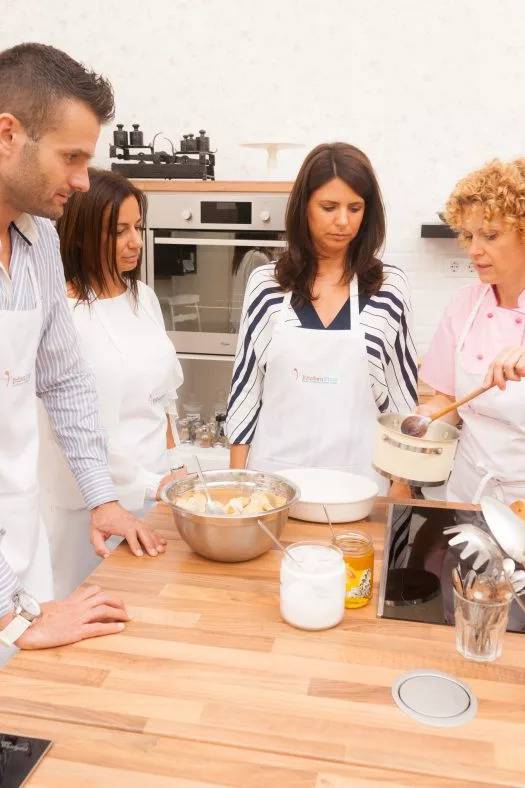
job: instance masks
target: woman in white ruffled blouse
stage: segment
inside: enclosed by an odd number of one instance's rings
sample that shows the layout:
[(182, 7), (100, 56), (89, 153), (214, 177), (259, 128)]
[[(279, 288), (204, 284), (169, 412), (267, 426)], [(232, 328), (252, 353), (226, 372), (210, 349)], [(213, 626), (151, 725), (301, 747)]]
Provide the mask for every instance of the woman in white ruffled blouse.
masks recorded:
[[(116, 173), (91, 170), (89, 192), (72, 194), (57, 225), (71, 311), (79, 335), (84, 358), (95, 374), (102, 425), (108, 436), (108, 464), (121, 504), (140, 516), (154, 503), (160, 486), (177, 474), (171, 473), (168, 450), (174, 443), (165, 411), (171, 409), (183, 377), (174, 347), (165, 331), (160, 305), (154, 291), (139, 280), (143, 222), (146, 208), (146, 196), (130, 182)], [(49, 533), (56, 595), (60, 598), (66, 595), (92, 571), (98, 561), (89, 540), (89, 518), (79, 489), (54, 438), (47, 418), (42, 411), (40, 473), (42, 512)]]

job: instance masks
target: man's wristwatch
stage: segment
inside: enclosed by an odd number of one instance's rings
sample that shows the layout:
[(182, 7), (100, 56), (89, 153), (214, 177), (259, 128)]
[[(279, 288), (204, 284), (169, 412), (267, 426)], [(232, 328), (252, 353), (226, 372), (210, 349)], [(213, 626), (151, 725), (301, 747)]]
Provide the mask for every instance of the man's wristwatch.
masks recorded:
[(13, 594), (14, 617), (8, 625), (2, 630), (0, 630), (0, 643), (6, 646), (12, 646), (33, 623), (42, 617), (42, 611), (40, 605), (35, 599), (23, 590), (19, 590)]

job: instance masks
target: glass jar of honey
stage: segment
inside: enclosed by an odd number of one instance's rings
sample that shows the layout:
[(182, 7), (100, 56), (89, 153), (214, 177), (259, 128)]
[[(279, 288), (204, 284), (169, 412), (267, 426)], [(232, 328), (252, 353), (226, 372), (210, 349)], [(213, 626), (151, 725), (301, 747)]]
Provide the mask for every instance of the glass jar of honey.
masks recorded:
[(346, 567), (347, 576), (345, 602), (345, 608), (359, 608), (367, 605), (372, 596), (373, 580), (374, 551), (372, 539), (367, 534), (358, 532), (348, 532), (337, 535), (336, 544), (342, 551)]

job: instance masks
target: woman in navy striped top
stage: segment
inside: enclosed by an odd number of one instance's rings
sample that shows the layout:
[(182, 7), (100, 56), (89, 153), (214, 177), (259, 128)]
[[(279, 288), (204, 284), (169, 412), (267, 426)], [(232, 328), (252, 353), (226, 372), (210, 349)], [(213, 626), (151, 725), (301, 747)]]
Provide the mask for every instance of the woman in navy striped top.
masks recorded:
[(371, 463), (377, 414), (387, 411), (410, 412), (417, 400), (417, 372), (416, 353), (410, 331), (411, 309), (406, 276), (399, 268), (382, 263), (378, 256), (384, 242), (385, 224), (382, 197), (371, 164), (363, 153), (347, 143), (321, 144), (308, 155), (298, 175), (288, 203), (286, 222), (288, 248), (276, 264), (264, 265), (252, 272), (247, 284), (228, 409), (227, 428), (231, 446), (231, 467), (277, 471), (286, 467), (335, 467), (375, 476)]

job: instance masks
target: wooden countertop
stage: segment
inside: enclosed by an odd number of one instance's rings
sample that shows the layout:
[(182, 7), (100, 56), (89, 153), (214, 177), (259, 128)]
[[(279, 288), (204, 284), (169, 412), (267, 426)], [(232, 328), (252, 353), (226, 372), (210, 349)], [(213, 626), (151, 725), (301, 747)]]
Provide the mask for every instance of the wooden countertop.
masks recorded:
[(285, 181), (200, 181), (178, 180), (144, 179), (132, 179), (133, 183), (139, 188), (147, 192), (155, 191), (160, 192), (216, 192), (265, 193), (269, 192), (278, 193), (289, 193), (293, 186), (293, 182)]
[[(133, 619), (123, 634), (52, 650), (20, 653), (0, 674), (1, 730), (52, 738), (55, 744), (28, 784), (56, 788), (160, 786), (312, 786), (330, 788), (349, 786), (472, 786), (525, 784), (524, 712), (525, 704), (525, 637), (507, 633), (501, 660), (485, 665), (464, 660), (455, 651), (452, 627), (376, 619), (376, 599), (363, 610), (347, 611), (342, 625), (321, 633), (296, 630), (280, 620), (278, 604), (280, 554), (275, 549), (253, 562), (226, 565), (207, 561), (193, 554), (177, 535), (168, 510), (160, 506), (150, 517), (169, 539), (168, 553), (156, 559), (135, 559), (121, 546), (95, 573), (92, 579), (124, 598)], [(454, 674), (468, 683), (480, 702), (476, 719), (460, 728), (443, 729), (424, 726), (404, 715), (392, 701), (390, 689), (398, 674), (416, 668), (433, 668)], [(379, 503), (367, 525), (376, 546), (376, 596), (382, 552), (386, 505)], [(290, 521), (282, 535), (285, 542), (326, 536), (326, 526)]]

